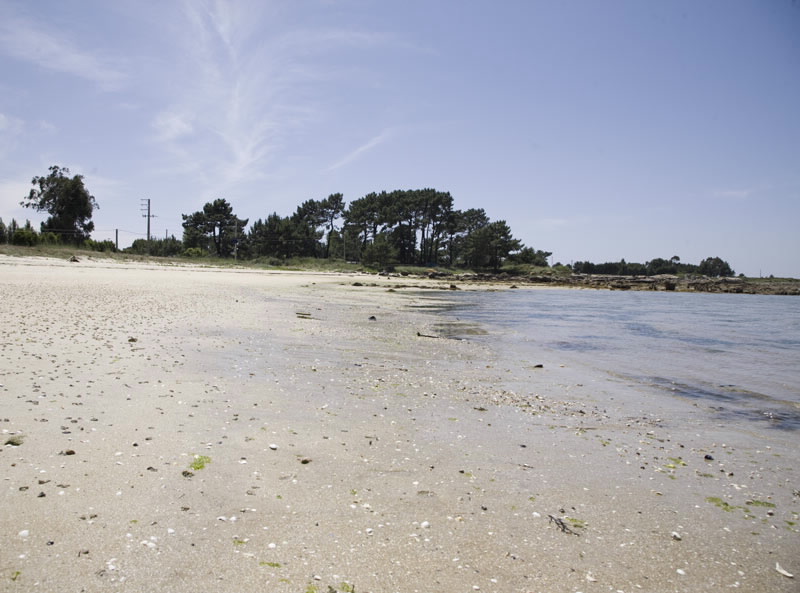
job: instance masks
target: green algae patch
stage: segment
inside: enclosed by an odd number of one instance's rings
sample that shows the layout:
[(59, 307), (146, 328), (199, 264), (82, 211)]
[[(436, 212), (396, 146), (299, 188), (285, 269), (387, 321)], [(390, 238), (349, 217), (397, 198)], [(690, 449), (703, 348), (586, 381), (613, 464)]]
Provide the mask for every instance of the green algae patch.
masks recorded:
[(204, 469), (207, 465), (211, 463), (211, 458), (207, 456), (199, 455), (195, 455), (194, 459), (190, 465), (190, 468), (196, 471)]
[(771, 508), (775, 508), (776, 506), (775, 504), (767, 501), (752, 500), (748, 500), (745, 504), (750, 506), (754, 506)]
[(706, 502), (713, 504), (719, 508), (727, 512), (731, 512), (742, 507), (739, 507), (732, 505), (718, 497), (706, 497)]
[(587, 529), (587, 522), (584, 520), (572, 517), (568, 517), (564, 517), (564, 521), (570, 525), (570, 527), (577, 529)]

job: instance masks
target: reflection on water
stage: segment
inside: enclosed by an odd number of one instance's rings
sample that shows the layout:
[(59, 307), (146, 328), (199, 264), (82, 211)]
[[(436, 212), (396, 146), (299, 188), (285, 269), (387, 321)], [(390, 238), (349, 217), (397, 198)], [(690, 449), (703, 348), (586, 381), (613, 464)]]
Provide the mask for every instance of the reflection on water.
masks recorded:
[(729, 405), (711, 405), (720, 419), (744, 419), (765, 422), (771, 428), (790, 430), (800, 429), (800, 405), (793, 402), (777, 400), (767, 395), (738, 388), (732, 385), (704, 386), (687, 384), (661, 377), (631, 377), (626, 378), (676, 396), (717, 402)]
[(548, 346), (554, 349), (563, 351), (584, 352), (601, 350), (602, 346), (595, 342), (585, 341), (579, 340), (565, 341), (556, 341), (548, 343)]
[(443, 337), (454, 338), (458, 338), (472, 336), (483, 335), (487, 335), (487, 330), (479, 324), (457, 321), (433, 324), (433, 328), (437, 333)]
[(489, 341), (499, 353), (562, 362), (592, 371), (625, 378), (652, 392), (720, 403), (719, 417), (729, 419), (757, 419), (779, 428), (800, 428), (800, 297), (692, 294), (682, 293), (640, 293), (564, 290), (524, 290), (490, 293), (451, 293), (442, 307), (436, 309), (434, 300), (425, 305), (453, 321), (445, 323), (447, 335)]

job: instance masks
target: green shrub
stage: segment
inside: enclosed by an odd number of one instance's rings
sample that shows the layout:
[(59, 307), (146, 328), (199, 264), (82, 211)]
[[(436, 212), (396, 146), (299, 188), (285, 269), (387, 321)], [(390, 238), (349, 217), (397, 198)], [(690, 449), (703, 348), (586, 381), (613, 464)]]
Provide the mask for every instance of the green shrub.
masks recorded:
[(47, 245), (57, 245), (61, 243), (60, 235), (56, 233), (50, 232), (44, 232), (39, 234), (39, 240), (40, 244)]
[(92, 251), (105, 252), (116, 252), (116, 247), (114, 242), (110, 240), (97, 241), (89, 239), (84, 242), (84, 247)]
[(38, 244), (39, 238), (35, 231), (23, 229), (17, 229), (11, 237), (11, 244), (19, 246), (34, 246)]

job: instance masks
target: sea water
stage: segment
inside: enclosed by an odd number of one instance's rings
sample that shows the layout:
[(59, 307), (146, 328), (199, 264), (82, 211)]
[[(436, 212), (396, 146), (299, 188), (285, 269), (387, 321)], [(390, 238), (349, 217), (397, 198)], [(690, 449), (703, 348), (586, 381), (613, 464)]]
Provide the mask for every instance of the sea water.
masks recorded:
[(581, 367), (587, 372), (611, 375), (635, 384), (639, 389), (660, 397), (700, 398), (731, 412), (730, 417), (757, 420), (768, 426), (784, 430), (800, 429), (800, 297), (664, 292), (633, 292), (565, 289), (522, 289), (493, 292), (448, 293), (448, 305), (441, 307), (441, 314), (446, 316), (448, 333), (467, 338), (488, 341), (495, 350), (505, 355)]

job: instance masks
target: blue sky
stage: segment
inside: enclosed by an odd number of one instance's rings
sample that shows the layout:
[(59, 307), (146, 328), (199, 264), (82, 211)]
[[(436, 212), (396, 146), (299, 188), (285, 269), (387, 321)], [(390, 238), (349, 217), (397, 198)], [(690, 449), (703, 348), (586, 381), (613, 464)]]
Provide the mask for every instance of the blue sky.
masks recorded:
[(0, 217), (40, 222), (44, 217), (19, 206), (33, 178), (57, 163), (81, 174), (101, 208), (95, 213), (96, 239), (112, 238), (118, 228), (122, 247), (147, 232), (140, 200), (151, 199), (153, 236), (181, 235), (181, 216), (218, 197), (226, 198), (240, 217), (264, 218), (272, 212), (287, 216), (303, 201), (342, 192), (348, 202), (373, 191), (430, 187), (451, 192), (459, 209), (483, 207), (492, 220), (505, 219), (525, 245), (553, 252), (555, 261), (640, 261), (677, 255), (690, 264), (717, 255), (746, 275), (800, 275), (800, 3), (789, 0), (652, 1), (290, 0), (280, 1), (0, 0)]

